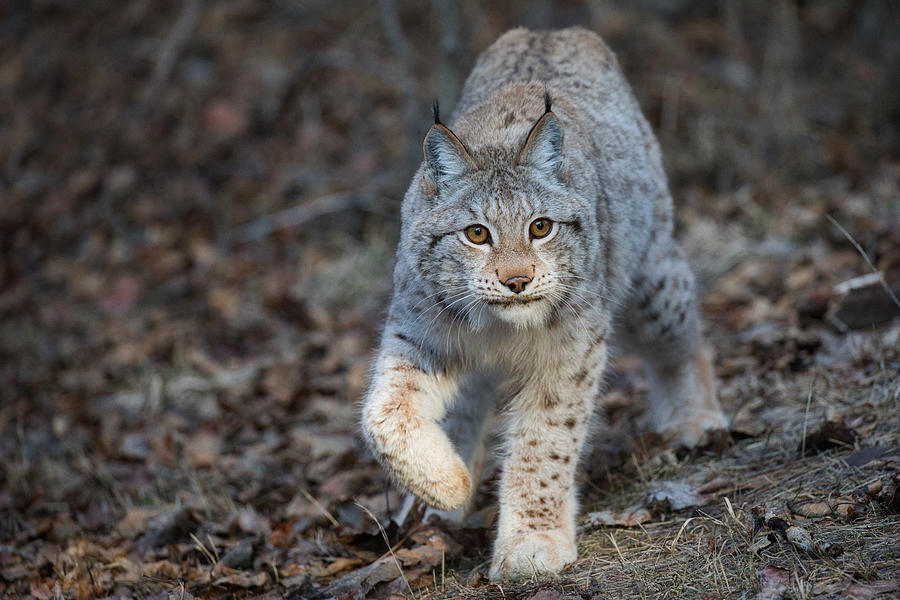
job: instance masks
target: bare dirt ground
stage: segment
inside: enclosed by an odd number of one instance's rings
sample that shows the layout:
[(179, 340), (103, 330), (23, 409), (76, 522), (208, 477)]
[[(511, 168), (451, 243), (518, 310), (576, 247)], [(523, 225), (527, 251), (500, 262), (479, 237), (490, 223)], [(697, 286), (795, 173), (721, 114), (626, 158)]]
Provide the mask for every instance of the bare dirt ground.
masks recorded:
[[(245, 0), (207, 4), (188, 2), (9, 2), (0, 9), (0, 579), (0, 596), (15, 598), (472, 598), (549, 600), (607, 598), (900, 598), (900, 311), (889, 294), (900, 294), (900, 13), (891, 2), (627, 3), (334, 2), (274, 3)], [(581, 470), (580, 559), (555, 580), (497, 586), (485, 580), (495, 514), (491, 477), (482, 484), (474, 513), (462, 524), (391, 520), (402, 499), (364, 452), (355, 431), (356, 411), (388, 294), (400, 199), (418, 161), (432, 97), (450, 109), (475, 55), (505, 29), (518, 24), (542, 28), (581, 24), (600, 32), (613, 47), (662, 143), (678, 208), (680, 238), (704, 285), (704, 312), (731, 431), (714, 446), (688, 454), (674, 452), (640, 428), (645, 387), (634, 359), (620, 357), (598, 415), (607, 421)]]

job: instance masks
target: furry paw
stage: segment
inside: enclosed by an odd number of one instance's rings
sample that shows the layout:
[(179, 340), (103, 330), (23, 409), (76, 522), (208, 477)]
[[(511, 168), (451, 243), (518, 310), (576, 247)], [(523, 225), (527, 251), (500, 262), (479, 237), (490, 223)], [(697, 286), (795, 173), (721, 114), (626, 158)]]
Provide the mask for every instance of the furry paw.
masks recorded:
[(700, 409), (687, 417), (667, 423), (665, 427), (661, 428), (659, 433), (676, 445), (688, 448), (703, 447), (715, 439), (716, 433), (727, 429), (728, 420), (720, 410)]
[(577, 558), (577, 551), (573, 537), (558, 529), (535, 531), (518, 535), (506, 541), (497, 543), (490, 571), (490, 580), (495, 581), (506, 579), (520, 579), (536, 575), (554, 575)]
[(414, 474), (407, 473), (404, 478), (398, 477), (402, 485), (429, 505), (441, 510), (450, 511), (463, 507), (468, 503), (471, 496), (472, 481), (467, 468), (460, 458), (455, 455), (445, 460), (444, 464), (429, 463), (426, 468)]

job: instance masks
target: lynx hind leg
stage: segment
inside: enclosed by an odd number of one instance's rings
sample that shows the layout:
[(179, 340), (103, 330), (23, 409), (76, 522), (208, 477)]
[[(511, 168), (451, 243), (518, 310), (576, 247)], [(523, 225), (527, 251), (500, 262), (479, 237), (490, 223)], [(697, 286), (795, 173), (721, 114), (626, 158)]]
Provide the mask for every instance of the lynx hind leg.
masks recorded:
[(638, 353), (644, 362), (650, 389), (650, 421), (654, 428), (677, 444), (693, 447), (704, 442), (708, 432), (726, 427), (727, 422), (716, 397), (711, 354), (702, 342), (694, 277), (678, 246), (669, 240), (667, 245), (651, 249), (644, 271), (635, 280), (632, 294), (627, 304), (621, 335), (624, 348)]
[[(481, 479), (484, 462), (484, 434), (495, 404), (495, 391), (490, 375), (482, 373), (469, 375), (461, 385), (458, 394), (441, 426), (452, 442), (457, 452), (468, 468), (473, 480), (473, 490), (476, 490)], [(425, 509), (422, 520), (426, 522), (434, 515), (446, 521), (461, 522), (468, 513), (470, 506), (464, 506), (451, 511), (441, 510), (430, 506)], [(401, 507), (393, 518), (399, 524), (404, 524), (418, 499), (412, 494), (407, 494)]]

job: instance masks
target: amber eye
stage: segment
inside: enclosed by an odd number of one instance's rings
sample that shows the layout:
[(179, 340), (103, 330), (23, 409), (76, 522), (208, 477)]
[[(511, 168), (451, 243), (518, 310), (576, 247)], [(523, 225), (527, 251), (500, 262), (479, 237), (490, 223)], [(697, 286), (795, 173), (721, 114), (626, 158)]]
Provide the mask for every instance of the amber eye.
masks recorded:
[(530, 235), (534, 238), (542, 238), (548, 235), (552, 229), (553, 222), (547, 218), (539, 218), (532, 222), (529, 228)]
[(489, 234), (488, 229), (484, 226), (479, 224), (475, 224), (465, 228), (465, 235), (472, 243), (479, 244), (485, 244), (489, 239)]

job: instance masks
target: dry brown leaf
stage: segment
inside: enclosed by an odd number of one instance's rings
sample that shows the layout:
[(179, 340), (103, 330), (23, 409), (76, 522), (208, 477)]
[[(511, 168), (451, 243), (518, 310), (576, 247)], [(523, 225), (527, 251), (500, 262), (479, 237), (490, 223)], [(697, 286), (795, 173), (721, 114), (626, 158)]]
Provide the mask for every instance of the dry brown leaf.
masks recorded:
[(150, 519), (160, 514), (163, 511), (159, 509), (137, 508), (131, 508), (117, 524), (115, 529), (120, 536), (127, 538), (132, 538), (146, 531)]
[(200, 431), (191, 436), (184, 449), (185, 458), (190, 465), (196, 468), (207, 468), (213, 465), (217, 460), (221, 454), (222, 448), (222, 440), (220, 436), (214, 432), (208, 431)]
[(617, 513), (606, 510), (607, 511), (592, 512), (588, 514), (585, 520), (585, 524), (589, 526), (612, 526), (635, 527), (643, 523), (650, 521), (652, 517), (651, 513), (645, 508), (636, 506)]
[(701, 495), (689, 484), (683, 481), (663, 481), (650, 484), (648, 492), (643, 501), (646, 506), (664, 506), (664, 512), (708, 504), (709, 499)]
[(782, 593), (789, 587), (791, 578), (791, 572), (780, 567), (770, 564), (763, 568), (759, 574), (761, 590), (755, 599), (760, 600), (776, 600), (782, 597)]
[(233, 569), (226, 567), (221, 567), (221, 571), (222, 575), (213, 581), (214, 585), (222, 586), (226, 585), (244, 588), (262, 587), (268, 582), (269, 578), (266, 572), (250, 573), (250, 572)]
[(834, 514), (833, 512), (832, 506), (825, 502), (807, 502), (792, 508), (792, 512), (798, 515), (809, 518), (818, 518)]
[(362, 564), (362, 560), (358, 558), (339, 557), (327, 565), (325, 572), (328, 575), (334, 575), (343, 571)]

